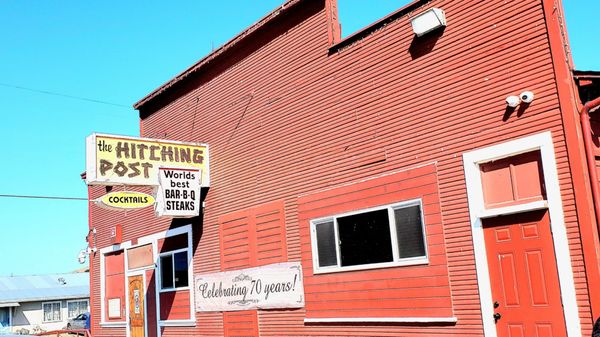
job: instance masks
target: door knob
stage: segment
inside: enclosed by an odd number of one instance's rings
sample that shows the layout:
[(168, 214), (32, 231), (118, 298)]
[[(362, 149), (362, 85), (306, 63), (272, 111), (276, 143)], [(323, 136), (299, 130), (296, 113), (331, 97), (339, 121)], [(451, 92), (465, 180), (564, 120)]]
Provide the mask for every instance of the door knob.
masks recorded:
[(493, 316), (493, 317), (496, 323), (501, 317), (502, 317), (500, 313), (495, 313)]

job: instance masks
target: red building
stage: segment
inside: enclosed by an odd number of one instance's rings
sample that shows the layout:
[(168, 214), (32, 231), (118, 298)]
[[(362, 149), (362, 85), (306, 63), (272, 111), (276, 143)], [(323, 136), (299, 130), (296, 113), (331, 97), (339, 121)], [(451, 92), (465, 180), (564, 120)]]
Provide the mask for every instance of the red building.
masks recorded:
[[(589, 172), (584, 139), (592, 134), (579, 113), (598, 87), (597, 72), (574, 73), (560, 0), (416, 1), (347, 38), (341, 40), (335, 0), (291, 0), (135, 104), (143, 137), (209, 144), (210, 148), (210, 188), (203, 188), (203, 212), (199, 217), (184, 219), (157, 218), (150, 208), (124, 212), (90, 206), (90, 229), (96, 229), (91, 266), (92, 335), (101, 336), (487, 336), (590, 336), (594, 318), (600, 316), (599, 246), (595, 170)], [(194, 302), (216, 293), (193, 282), (199, 276), (281, 263), (298, 262), (302, 265), (304, 298), (301, 307), (222, 311), (201, 310)], [(410, 21), (433, 7), (444, 11), (447, 25), (417, 37)], [(110, 187), (89, 186), (90, 201), (106, 194)], [(597, 144), (592, 138), (587, 150), (594, 165)], [(507, 106), (506, 98), (523, 94), (514, 107)]]

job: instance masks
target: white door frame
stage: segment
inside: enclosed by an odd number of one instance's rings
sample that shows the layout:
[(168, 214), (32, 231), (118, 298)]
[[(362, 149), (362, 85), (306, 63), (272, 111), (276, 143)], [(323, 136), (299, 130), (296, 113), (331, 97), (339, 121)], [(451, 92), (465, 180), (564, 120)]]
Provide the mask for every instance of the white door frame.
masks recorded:
[[(566, 328), (568, 337), (582, 337), (572, 268), (567, 235), (564, 219), (555, 155), (551, 132), (545, 132), (472, 151), (463, 154), (463, 162), (465, 174), (476, 267), (484, 332), (485, 336), (496, 337), (497, 333), (493, 317), (494, 312), (486, 250), (482, 224), (482, 219), (493, 216), (523, 212), (547, 208), (549, 212), (553, 240)], [(508, 157), (537, 150), (541, 153), (542, 168), (548, 201), (539, 201), (523, 204), (493, 209), (486, 209), (484, 203), (479, 164)]]

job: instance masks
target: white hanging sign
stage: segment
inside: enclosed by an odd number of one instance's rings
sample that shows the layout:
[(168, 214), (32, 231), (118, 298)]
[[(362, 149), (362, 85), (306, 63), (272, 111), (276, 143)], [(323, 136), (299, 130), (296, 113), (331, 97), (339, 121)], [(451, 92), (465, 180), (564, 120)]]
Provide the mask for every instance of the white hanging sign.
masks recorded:
[(160, 167), (172, 167), (192, 169), (198, 169), (203, 176), (201, 180), (205, 187), (209, 187), (209, 150), (207, 144), (181, 142), (165, 140), (100, 134), (94, 133), (86, 138), (86, 184), (91, 185), (134, 185), (157, 186), (158, 172)]
[(200, 204), (201, 170), (195, 169), (169, 168), (161, 167), (159, 170), (159, 185), (156, 195), (156, 212), (158, 216), (185, 217), (199, 216)]
[(264, 266), (233, 271), (201, 275), (195, 275), (195, 299), (196, 311), (237, 311), (255, 309), (296, 308), (304, 307), (304, 295), (302, 269), (300, 262), (288, 262), (268, 265)]

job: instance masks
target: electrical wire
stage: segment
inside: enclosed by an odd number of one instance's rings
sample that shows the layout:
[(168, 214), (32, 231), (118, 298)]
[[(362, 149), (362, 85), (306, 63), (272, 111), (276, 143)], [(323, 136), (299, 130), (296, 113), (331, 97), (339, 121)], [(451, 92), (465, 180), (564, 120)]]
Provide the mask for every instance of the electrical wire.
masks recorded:
[(35, 199), (42, 199), (63, 200), (67, 200), (86, 201), (89, 199), (85, 198), (73, 197), (51, 196), (44, 196), (26, 195), (4, 194), (0, 194), (0, 197), (9, 198), (14, 198)]
[(50, 91), (31, 88), (20, 86), (4, 83), (0, 82), (0, 86), (23, 90), (43, 94), (56, 96), (85, 101), (95, 103), (128, 108), (132, 110), (134, 109), (130, 106), (122, 104), (105, 101), (77, 96), (59, 93)]

